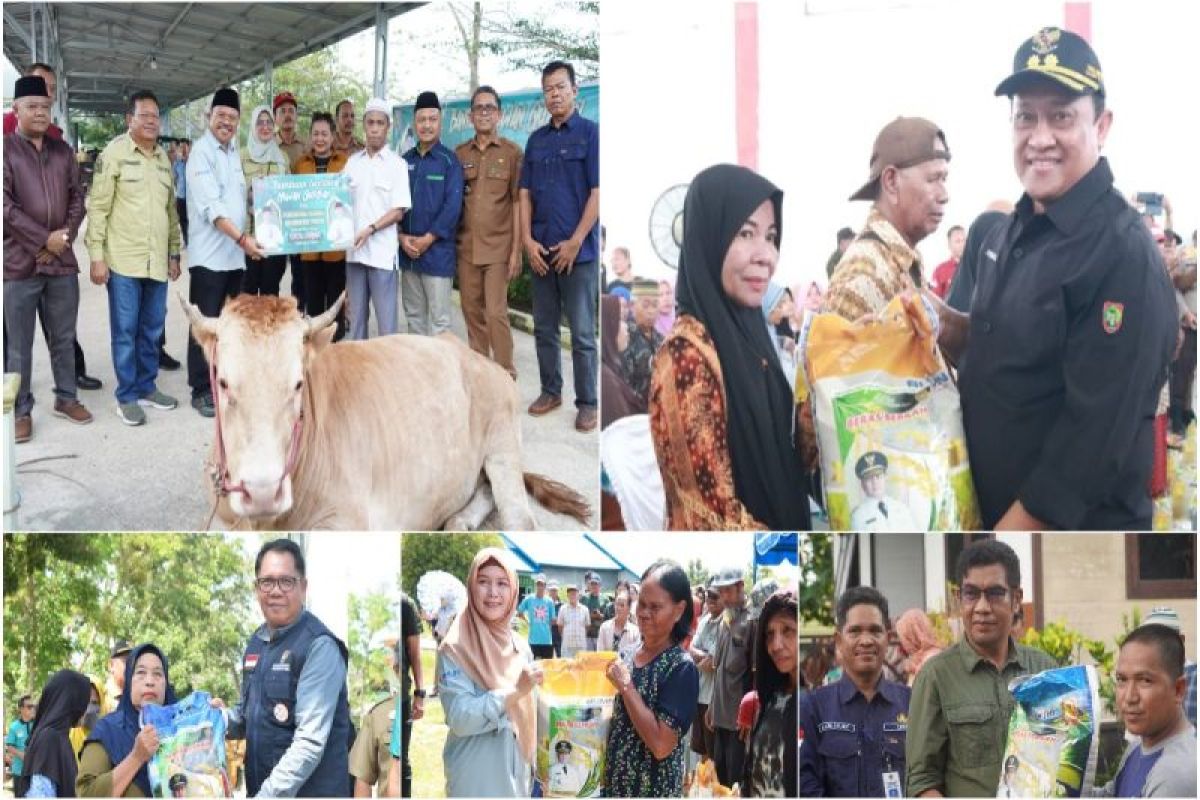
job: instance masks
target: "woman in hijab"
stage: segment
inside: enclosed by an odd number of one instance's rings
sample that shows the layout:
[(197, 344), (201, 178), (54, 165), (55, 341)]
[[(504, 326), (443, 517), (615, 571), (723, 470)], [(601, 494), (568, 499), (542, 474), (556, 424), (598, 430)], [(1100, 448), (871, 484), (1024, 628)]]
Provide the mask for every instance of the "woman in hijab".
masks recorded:
[[(271, 231), (266, 228), (255, 232), (253, 209), (253, 183), (254, 179), (287, 174), (289, 161), (277, 145), (274, 119), (269, 106), (261, 105), (255, 108), (251, 118), (252, 127), (241, 155), (242, 166), (246, 181), (248, 211), (246, 232), (256, 237), (265, 250), (276, 250), (282, 245), (282, 220), (274, 219), (270, 222)], [(245, 259), (246, 270), (242, 290), (245, 294), (279, 296), (280, 284), (286, 267), (287, 255), (271, 255), (259, 260), (247, 255)]]
[(679, 565), (666, 559), (653, 563), (642, 576), (636, 621), (642, 641), (630, 664), (619, 658), (610, 663), (606, 674), (617, 690), (607, 741), (605, 792), (608, 797), (682, 797), (685, 766), (684, 737), (691, 726), (699, 697), (699, 671), (682, 646), (690, 634), (694, 613), (693, 598), (687, 575)]
[(451, 625), (439, 648), (437, 682), (448, 732), (443, 754), (448, 797), (530, 797), (536, 744), (536, 711), (534, 687), (542, 682), (542, 674), (525, 639), (516, 635), (510, 625), (516, 608), (518, 580), (507, 550), (487, 547), (476, 554), (469, 571), (467, 583), (468, 604)]
[(790, 385), (794, 390), (796, 377), (795, 347), (796, 343), (795, 335), (790, 326), (790, 316), (794, 308), (790, 289), (772, 281), (768, 286), (761, 309), (768, 328), (768, 332), (785, 377)]
[(763, 298), (777, 262), (780, 236), (782, 191), (748, 168), (721, 164), (702, 171), (690, 185), (684, 208), (684, 236), (676, 292), (679, 317), (655, 359), (649, 402), (651, 428), (667, 501), (667, 528), (677, 530), (803, 530), (809, 529), (808, 484), (793, 438), (794, 399), (761, 313)]
[(909, 687), (913, 686), (919, 671), (927, 660), (942, 651), (937, 639), (933, 626), (928, 617), (922, 610), (914, 608), (908, 610), (897, 619), (895, 625), (900, 645), (906, 655), (906, 680)]
[(24, 796), (41, 798), (56, 797), (74, 797), (77, 766), (75, 755), (69, 739), (69, 730), (77, 724), (87, 709), (91, 692), (91, 684), (86, 676), (72, 670), (61, 670), (52, 675), (42, 691), (31, 735), (25, 748), (24, 772), (29, 778), (29, 788)]
[(629, 344), (629, 329), (621, 319), (620, 302), (617, 297), (605, 294), (601, 299), (602, 367), (601, 428), (607, 428), (610, 424), (623, 417), (646, 412), (645, 404), (622, 377), (621, 355)]
[(754, 685), (758, 700), (758, 714), (749, 735), (741, 786), (743, 797), (798, 797), (797, 749), (796, 745), (798, 688), (801, 684), (798, 647), (798, 602), (795, 592), (781, 589), (770, 596), (764, 605), (756, 628)]
[(158, 736), (153, 725), (140, 725), (140, 712), (145, 703), (168, 705), (176, 702), (174, 691), (169, 681), (168, 662), (164, 654), (154, 644), (141, 644), (131, 651), (126, 662), (125, 688), (114, 711), (99, 720), (85, 743), (81, 753), (76, 789), (81, 797), (152, 797), (147, 765), (159, 746)]
[(655, 326), (656, 330), (664, 336), (669, 334), (675, 322), (676, 314), (674, 285), (669, 279), (659, 279), (659, 297), (658, 316)]

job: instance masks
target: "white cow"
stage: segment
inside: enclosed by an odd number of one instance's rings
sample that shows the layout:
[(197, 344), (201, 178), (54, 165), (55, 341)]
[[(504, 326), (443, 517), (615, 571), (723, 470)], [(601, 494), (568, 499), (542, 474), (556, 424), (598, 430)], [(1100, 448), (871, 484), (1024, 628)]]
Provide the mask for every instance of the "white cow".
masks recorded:
[(300, 316), (294, 298), (241, 295), (228, 302), (217, 319), (206, 317), (180, 297), (195, 335), (209, 361), (216, 409), (216, 435), (208, 470), (217, 514), (232, 525), (243, 519), (255, 528), (298, 530), (317, 529), (470, 530), (478, 527), (495, 507), (503, 530), (529, 530), (534, 527), (527, 492), (549, 509), (586, 522), (590, 510), (585, 498), (565, 485), (522, 470), (518, 398), (515, 382), (500, 366), (469, 349), (452, 334), (433, 338), (406, 334), (331, 345), (340, 300), (317, 319)]

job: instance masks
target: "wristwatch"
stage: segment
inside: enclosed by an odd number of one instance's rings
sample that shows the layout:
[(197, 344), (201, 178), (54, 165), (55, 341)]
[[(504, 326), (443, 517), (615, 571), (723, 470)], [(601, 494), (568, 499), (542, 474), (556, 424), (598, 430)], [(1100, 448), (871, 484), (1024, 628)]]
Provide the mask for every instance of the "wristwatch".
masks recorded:
[(413, 698), (425, 699), (427, 695), (425, 689), (414, 689), (413, 692)]
[(378, 232), (375, 223), (370, 223), (369, 227), (373, 234)]

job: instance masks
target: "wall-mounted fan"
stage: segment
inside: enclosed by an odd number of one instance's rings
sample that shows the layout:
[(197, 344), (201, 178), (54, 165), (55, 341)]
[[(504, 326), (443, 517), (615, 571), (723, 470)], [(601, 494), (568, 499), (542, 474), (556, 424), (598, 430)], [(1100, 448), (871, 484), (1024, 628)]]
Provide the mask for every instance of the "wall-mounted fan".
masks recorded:
[(680, 184), (668, 188), (655, 202), (650, 213), (649, 228), (650, 238), (656, 253), (663, 262), (675, 270), (678, 266), (683, 236), (683, 212), (685, 199), (688, 188), (688, 184)]

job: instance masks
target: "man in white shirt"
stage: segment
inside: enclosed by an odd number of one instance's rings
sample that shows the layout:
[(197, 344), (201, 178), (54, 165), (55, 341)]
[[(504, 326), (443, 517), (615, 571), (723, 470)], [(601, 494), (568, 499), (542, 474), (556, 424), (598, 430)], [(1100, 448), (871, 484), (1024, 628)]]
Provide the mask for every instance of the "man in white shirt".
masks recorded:
[(886, 494), (886, 484), (888, 461), (886, 455), (878, 451), (868, 451), (856, 463), (855, 472), (861, 483), (864, 499), (853, 509), (851, 517), (851, 529), (857, 531), (899, 531), (916, 532), (925, 530), (925, 526), (916, 526), (912, 513), (904, 503)]
[(587, 641), (586, 632), (590, 617), (590, 610), (579, 603), (579, 591), (577, 586), (571, 584), (566, 587), (568, 602), (559, 610), (558, 621), (562, 634), (561, 654), (562, 658), (573, 658), (577, 652), (587, 651)]
[(343, 171), (350, 179), (356, 233), (353, 245), (347, 252), (346, 277), (348, 315), (351, 320), (347, 339), (364, 340), (368, 337), (368, 301), (374, 306), (380, 336), (398, 333), (398, 297), (399, 277), (395, 262), (399, 241), (395, 225), (412, 205), (407, 170), (404, 160), (386, 147), (391, 118), (386, 101), (373, 97), (367, 104), (364, 118), (365, 148), (351, 155)]

